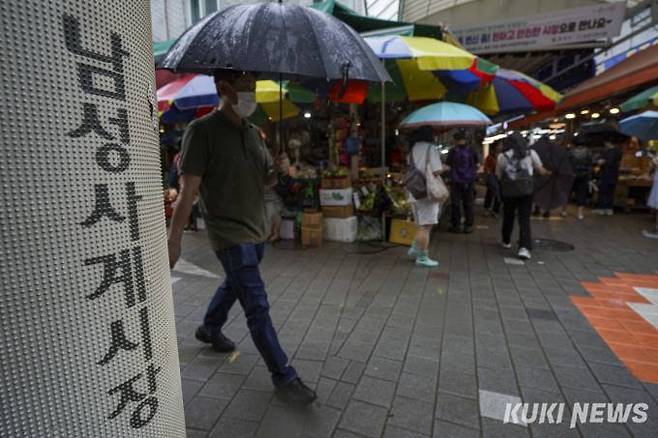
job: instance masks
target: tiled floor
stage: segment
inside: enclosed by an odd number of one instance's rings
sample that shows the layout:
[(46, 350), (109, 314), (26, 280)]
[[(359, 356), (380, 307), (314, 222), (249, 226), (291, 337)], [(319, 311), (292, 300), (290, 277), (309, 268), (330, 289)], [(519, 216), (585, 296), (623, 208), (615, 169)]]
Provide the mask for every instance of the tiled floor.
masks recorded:
[[(640, 231), (651, 223), (648, 214), (549, 221), (533, 220), (533, 236), (572, 243), (576, 249), (570, 252), (534, 251), (533, 260), (521, 265), (505, 263), (514, 254), (497, 246), (499, 223), (480, 217), (473, 235), (434, 234), (432, 252), (442, 265), (433, 271), (416, 267), (405, 258), (406, 248), (380, 249), (354, 245), (326, 244), (320, 249), (296, 250), (288, 246), (269, 248), (261, 269), (270, 295), (271, 315), (282, 343), (302, 378), (318, 390), (319, 401), (307, 409), (288, 408), (275, 399), (266, 369), (249, 337), (242, 310), (235, 308), (224, 332), (239, 344), (239, 355), (218, 354), (192, 337), (222, 273), (202, 234), (185, 234), (182, 264), (178, 264), (173, 285), (187, 426), (189, 437), (483, 437), (658, 436), (658, 339), (655, 326), (658, 259), (658, 242), (642, 238)], [(575, 402), (647, 403), (648, 417), (645, 423), (569, 425)], [(509, 399), (530, 402), (566, 402), (565, 420), (560, 424), (504, 424), (505, 404)]]

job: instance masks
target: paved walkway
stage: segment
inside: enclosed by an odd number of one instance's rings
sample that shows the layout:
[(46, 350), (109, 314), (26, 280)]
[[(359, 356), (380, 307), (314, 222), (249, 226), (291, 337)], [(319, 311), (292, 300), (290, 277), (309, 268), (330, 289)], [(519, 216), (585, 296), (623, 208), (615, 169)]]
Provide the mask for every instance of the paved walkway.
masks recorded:
[[(222, 273), (202, 233), (184, 235), (183, 260), (172, 273), (188, 437), (478, 437), (597, 437), (658, 437), (658, 355), (657, 302), (658, 241), (644, 239), (639, 232), (651, 223), (648, 215), (620, 215), (610, 218), (533, 220), (534, 237), (573, 243), (575, 251), (559, 252), (536, 249), (533, 260), (525, 265), (507, 264), (512, 253), (497, 246), (499, 223), (481, 217), (474, 235), (434, 234), (432, 252), (442, 263), (437, 270), (417, 268), (405, 258), (406, 248), (397, 247), (373, 253), (373, 248), (360, 245), (325, 244), (321, 249), (296, 250), (269, 247), (262, 268), (272, 306), (271, 313), (281, 341), (303, 379), (318, 390), (319, 402), (306, 409), (293, 409), (274, 400), (269, 375), (249, 337), (242, 311), (237, 306), (224, 333), (238, 343), (239, 354), (218, 354), (192, 337)], [(649, 417), (644, 424), (582, 424), (569, 428), (575, 402), (647, 403)], [(521, 424), (504, 424), (505, 402), (566, 402), (562, 424)], [(643, 274), (647, 277), (621, 276), (617, 273)]]

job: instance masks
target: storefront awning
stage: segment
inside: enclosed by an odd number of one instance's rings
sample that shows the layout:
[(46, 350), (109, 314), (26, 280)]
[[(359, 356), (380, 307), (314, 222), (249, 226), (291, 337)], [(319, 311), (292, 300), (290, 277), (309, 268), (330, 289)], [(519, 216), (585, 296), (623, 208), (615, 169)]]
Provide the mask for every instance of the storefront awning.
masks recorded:
[(408, 36), (421, 36), (441, 39), (442, 35), (440, 26), (385, 20), (364, 16), (334, 0), (327, 0), (325, 1), (311, 4), (310, 7), (325, 12), (346, 23), (355, 30), (360, 33), (378, 31), (389, 29), (389, 34), (396, 34)]
[(164, 57), (171, 46), (175, 43), (176, 39), (172, 39), (164, 41), (158, 42), (153, 42), (153, 53), (156, 64), (158, 64)]
[(565, 95), (558, 107), (559, 112), (573, 109), (617, 95), (625, 93), (637, 87), (652, 85), (658, 81), (658, 44), (639, 52), (601, 74), (584, 82)]

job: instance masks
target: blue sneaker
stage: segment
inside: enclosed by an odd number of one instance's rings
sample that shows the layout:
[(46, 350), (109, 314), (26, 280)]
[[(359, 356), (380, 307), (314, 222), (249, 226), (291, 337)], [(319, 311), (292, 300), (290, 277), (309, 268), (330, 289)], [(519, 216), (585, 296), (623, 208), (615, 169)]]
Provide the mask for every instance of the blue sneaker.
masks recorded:
[(408, 257), (412, 258), (416, 258), (420, 255), (420, 251), (416, 248), (416, 242), (414, 241), (413, 240), (412, 244), (407, 253)]
[(426, 251), (422, 253), (416, 258), (415, 263), (418, 266), (427, 267), (429, 268), (438, 267), (440, 262), (430, 259)]

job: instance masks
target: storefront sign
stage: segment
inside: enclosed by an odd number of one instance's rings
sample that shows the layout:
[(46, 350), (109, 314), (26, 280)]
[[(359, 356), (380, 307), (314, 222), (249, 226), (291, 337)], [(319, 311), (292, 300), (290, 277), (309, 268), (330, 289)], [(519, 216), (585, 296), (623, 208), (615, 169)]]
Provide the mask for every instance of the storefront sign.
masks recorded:
[(611, 38), (619, 34), (625, 11), (625, 2), (589, 6), (549, 13), (486, 25), (454, 30), (452, 32), (465, 49), (477, 54), (525, 51), (549, 50), (577, 44), (581, 47), (590, 43), (592, 47), (597, 45), (597, 41)]

